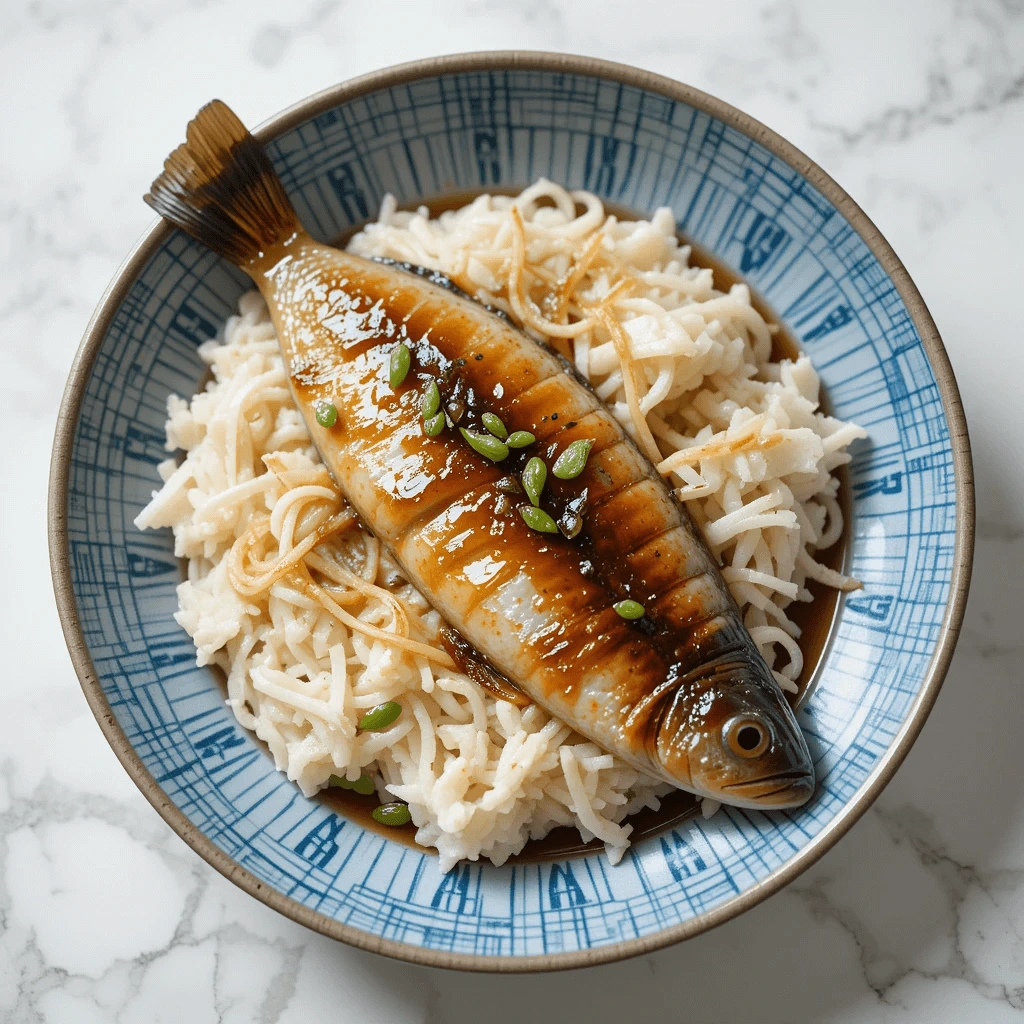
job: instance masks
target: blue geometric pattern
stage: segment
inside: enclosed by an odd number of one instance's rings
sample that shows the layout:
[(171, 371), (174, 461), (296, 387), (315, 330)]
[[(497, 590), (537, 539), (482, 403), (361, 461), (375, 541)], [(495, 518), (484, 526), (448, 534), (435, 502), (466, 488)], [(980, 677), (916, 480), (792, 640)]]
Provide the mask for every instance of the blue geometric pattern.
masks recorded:
[(111, 324), (91, 370), (74, 439), (69, 482), (68, 530), (73, 589), (87, 646), (112, 712), (143, 763), (173, 802), (202, 833), (264, 883), (308, 908), (370, 934), (422, 947), (481, 956), (516, 956), (584, 950), (659, 933), (749, 889), (795, 855), (841, 811), (895, 738), (916, 696), (936, 643), (949, 595), (957, 522), (951, 441), (936, 381), (908, 311), (877, 259), (838, 211), (794, 170), (752, 139), (704, 113), (656, 93), (579, 74), (519, 70), (484, 73), (456, 72), (389, 88), (344, 103), (278, 137), (268, 148), (307, 228), (326, 240), (375, 212), (385, 191), (405, 201), (456, 190), (527, 185), (541, 175), (640, 211), (668, 205), (687, 234), (750, 279), (803, 343), (816, 363), (836, 414), (867, 427), (871, 440), (854, 447), (852, 571), (866, 586), (847, 600), (820, 684), (800, 715), (817, 761), (820, 794), (808, 808), (770, 815), (736, 809), (643, 841), (615, 868), (601, 854), (512, 868), (466, 863), (443, 877), (434, 857), (385, 840), (302, 796), (235, 722), (211, 673), (196, 667), (191, 640), (173, 621), (180, 572), (169, 532), (138, 533), (131, 522), (158, 485), (167, 394), (191, 395), (204, 371), (195, 348), (215, 333), (247, 286), (243, 275), (180, 234), (172, 235), (141, 272)]

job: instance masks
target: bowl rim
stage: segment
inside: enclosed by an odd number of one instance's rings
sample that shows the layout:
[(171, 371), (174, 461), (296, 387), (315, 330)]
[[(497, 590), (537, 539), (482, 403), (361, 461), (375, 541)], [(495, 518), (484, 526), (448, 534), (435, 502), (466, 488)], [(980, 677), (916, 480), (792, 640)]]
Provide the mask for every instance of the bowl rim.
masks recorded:
[(863, 240), (893, 282), (914, 323), (935, 376), (949, 430), (955, 476), (956, 540), (949, 595), (939, 636), (922, 683), (900, 730), (856, 794), (804, 848), (757, 884), (707, 912), (656, 933), (592, 949), (528, 956), (482, 956), (431, 949), (373, 935), (311, 910), (262, 882), (204, 835), (170, 799), (143, 764), (118, 723), (103, 692), (83, 635), (71, 584), (67, 523), (68, 486), (71, 450), (85, 388), (101, 342), (135, 278), (173, 229), (160, 219), (145, 232), (118, 269), (91, 318), (74, 358), (59, 411), (51, 458), (48, 501), (48, 539), (52, 580), (63, 633), (86, 699), (114, 753), (140, 790), (170, 827), (212, 867), (254, 897), (298, 923), (356, 947), (421, 965), (489, 972), (526, 972), (578, 968), (641, 955), (702, 933), (741, 914), (784, 887), (828, 851), (863, 814), (888, 783), (916, 739), (935, 702), (951, 660), (964, 615), (972, 567), (975, 525), (973, 472), (967, 425), (956, 381), (939, 333), (920, 293), (892, 248), (854, 200), (816, 163), (768, 127), (720, 99), (662, 75), (603, 59), (545, 51), (493, 50), (425, 58), (371, 72), (313, 94), (263, 122), (253, 133), (264, 144), (333, 107), (376, 91), (439, 75), (498, 70), (562, 72), (620, 83), (662, 95), (706, 113), (751, 138), (799, 173), (834, 205)]

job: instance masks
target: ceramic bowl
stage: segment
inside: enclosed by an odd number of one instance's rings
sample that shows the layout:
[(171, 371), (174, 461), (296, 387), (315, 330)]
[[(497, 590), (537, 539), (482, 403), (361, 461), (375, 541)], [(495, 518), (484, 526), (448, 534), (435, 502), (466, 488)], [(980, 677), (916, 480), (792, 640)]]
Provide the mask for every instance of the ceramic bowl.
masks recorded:
[(55, 442), (50, 499), (52, 568), (64, 629), (85, 693), (118, 758), (170, 826), (207, 861), (257, 898), (302, 923), (354, 945), (425, 964), (488, 970), (548, 969), (614, 960), (694, 935), (754, 905), (790, 881), (843, 835), (882, 789), (910, 748), (936, 697), (962, 620), (971, 562), (974, 501), (966, 426), (952, 373), (933, 321), (901, 263), (861, 210), (821, 169), (762, 124), (696, 89), (628, 67), (563, 55), (490, 52), (423, 61), (372, 74), (311, 97), (270, 120), (259, 131), (305, 226), (327, 240), (374, 213), (386, 191), (407, 202), (442, 193), (525, 186), (542, 175), (641, 212), (668, 205), (685, 233), (756, 286), (814, 360), (836, 415), (865, 425), (871, 437), (853, 448), (849, 566), (865, 588), (843, 599), (813, 693), (798, 714), (817, 764), (818, 791), (810, 803), (797, 811), (771, 814), (731, 809), (636, 843), (617, 867), (601, 853), (509, 867), (469, 862), (442, 876), (434, 856), (381, 837), (303, 797), (234, 719), (212, 674), (196, 666), (192, 642), (172, 619), (181, 572), (169, 531), (139, 533), (131, 523), (157, 485), (168, 394), (192, 395), (204, 371), (196, 347), (215, 333), (248, 285), (241, 273), (162, 221), (154, 225), (119, 271), (86, 332), (72, 370)]

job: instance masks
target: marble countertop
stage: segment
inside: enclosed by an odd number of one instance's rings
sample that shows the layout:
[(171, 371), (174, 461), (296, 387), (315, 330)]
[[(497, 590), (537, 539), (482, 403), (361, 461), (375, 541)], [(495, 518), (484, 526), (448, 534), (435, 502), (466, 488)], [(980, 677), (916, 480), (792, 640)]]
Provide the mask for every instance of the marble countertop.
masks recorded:
[[(0, 1020), (54, 1024), (122, 1022), (513, 1022), (527, 1013), (566, 1023), (630, 1020), (735, 1019), (782, 1022), (1006, 1022), (1024, 1019), (1024, 709), (1020, 613), (1024, 603), (1024, 414), (1019, 240), (1024, 233), (1024, 10), (1019, 0), (720, 0), (713, 2), (534, 0), (448, 3), (230, 0), (8, 0), (0, 5), (0, 317), (3, 489), (0, 548), (6, 578), (0, 622), (10, 658), (0, 678), (5, 718), (0, 749)], [(497, 46), (584, 52), (646, 67), (709, 90), (761, 119), (821, 163), (867, 211), (903, 259), (939, 324), (962, 389), (974, 445), (979, 515), (974, 584), (962, 638), (942, 696), (917, 745), (881, 798), (834, 850), (783, 892), (717, 931), (656, 954), (585, 972), (514, 978), (454, 974), (401, 964), (345, 947), (292, 923), (231, 886), (170, 832), (120, 768), (86, 706), (63, 643), (51, 593), (45, 543), (46, 483), (53, 424), (68, 367), (92, 309), (118, 264), (152, 217), (139, 198), (188, 118), (211, 96), (222, 96), (251, 124), (314, 91), (379, 66), (427, 55)]]

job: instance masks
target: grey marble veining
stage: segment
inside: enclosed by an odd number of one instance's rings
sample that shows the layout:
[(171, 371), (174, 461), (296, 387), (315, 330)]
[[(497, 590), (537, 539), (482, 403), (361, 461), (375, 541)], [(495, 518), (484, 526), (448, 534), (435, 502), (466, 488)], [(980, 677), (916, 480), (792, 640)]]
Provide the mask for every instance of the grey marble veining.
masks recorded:
[[(0, 4), (0, 306), (2, 465), (0, 549), (7, 578), (0, 621), (10, 658), (0, 678), (6, 722), (0, 749), (0, 1019), (52, 1024), (104, 1022), (513, 1022), (527, 1014), (565, 1021), (731, 1019), (782, 1022), (998, 1022), (1024, 1019), (1024, 633), (1019, 622), (1024, 602), (1024, 403), (1019, 239), (1024, 229), (1024, 5), (1014, 0), (659, 2), (400, 2), (220, 0), (118, 3), (108, 0)], [(600, 969), (522, 979), (458, 975), (394, 963), (317, 937), (252, 900), (213, 872), (167, 829), (116, 763), (84, 702), (60, 636), (45, 555), (45, 486), (53, 424), (66, 372), (89, 315), (123, 255), (151, 219), (139, 198), (196, 107), (218, 94), (254, 123), (317, 89), (380, 66), (430, 54), (497, 46), (575, 51), (637, 64), (705, 88), (763, 120), (820, 162), (866, 209), (909, 268), (943, 333), (963, 394), (972, 433), (979, 498), (978, 553), (967, 621), (946, 687), (917, 745), (880, 800), (838, 846), (789, 888), (736, 921), (682, 946)]]

